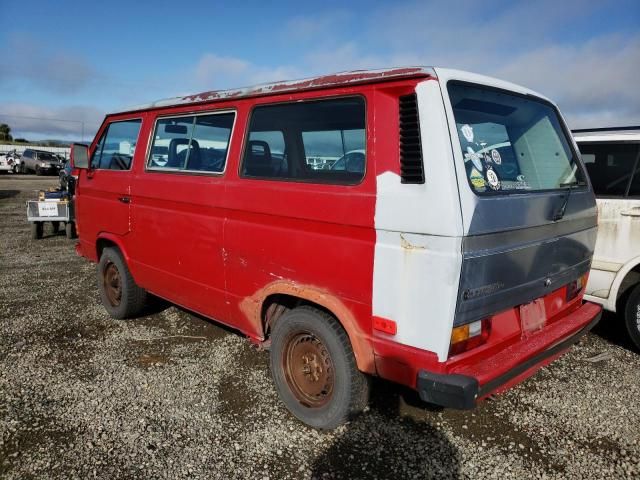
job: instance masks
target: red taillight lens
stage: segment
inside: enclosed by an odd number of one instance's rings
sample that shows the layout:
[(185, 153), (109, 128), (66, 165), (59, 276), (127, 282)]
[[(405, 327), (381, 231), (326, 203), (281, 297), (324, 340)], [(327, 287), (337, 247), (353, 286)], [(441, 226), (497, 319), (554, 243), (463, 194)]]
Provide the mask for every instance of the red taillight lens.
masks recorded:
[(568, 302), (574, 299), (586, 285), (588, 277), (588, 274), (584, 274), (576, 280), (573, 281), (568, 284), (567, 287), (566, 301)]
[(491, 320), (488, 318), (457, 327), (452, 328), (449, 356), (459, 354), (477, 347), (485, 343), (490, 335), (491, 327)]

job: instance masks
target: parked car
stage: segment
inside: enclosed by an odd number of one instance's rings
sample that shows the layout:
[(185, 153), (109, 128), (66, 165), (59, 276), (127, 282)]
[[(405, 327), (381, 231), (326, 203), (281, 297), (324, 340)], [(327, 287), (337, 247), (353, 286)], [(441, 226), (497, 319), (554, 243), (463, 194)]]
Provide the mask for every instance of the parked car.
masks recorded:
[(620, 313), (624, 320), (629, 337), (640, 350), (640, 127), (621, 128), (599, 128), (573, 131), (596, 194), (599, 216), (599, 229), (593, 262), (586, 295), (589, 300), (603, 305), (606, 310)]
[(20, 162), (20, 156), (14, 148), (13, 150), (0, 154), (0, 171), (6, 172), (10, 171), (14, 173), (18, 173)]
[(365, 159), (365, 150), (361, 149), (349, 151), (341, 157), (332, 165), (330, 169), (336, 171), (343, 171), (359, 173), (364, 173)]
[(0, 154), (0, 173), (6, 173), (11, 172), (13, 171), (13, 167), (7, 154)]
[[(76, 191), (78, 253), (95, 262), (102, 304), (114, 319), (139, 316), (150, 293), (233, 327), (269, 351), (272, 376), (281, 400), (298, 419), (316, 428), (334, 428), (365, 408), (371, 376), (375, 375), (416, 389), (424, 401), (455, 408), (472, 408), (478, 401), (528, 377), (558, 356), (598, 321), (602, 306), (582, 301), (596, 238), (597, 211), (594, 195), (570, 133), (555, 104), (521, 86), (479, 75), (440, 68), (406, 68), (377, 71), (360, 71), (225, 92), (208, 92), (108, 114), (90, 147), (72, 145), (72, 163), (80, 170)], [(342, 151), (360, 153), (352, 168), (316, 169), (306, 163), (307, 151), (320, 158)], [(156, 144), (168, 146), (166, 162), (158, 166)]]
[(56, 155), (51, 152), (29, 148), (22, 153), (21, 173), (28, 173), (33, 172), (37, 175), (57, 175), (62, 167), (62, 165)]

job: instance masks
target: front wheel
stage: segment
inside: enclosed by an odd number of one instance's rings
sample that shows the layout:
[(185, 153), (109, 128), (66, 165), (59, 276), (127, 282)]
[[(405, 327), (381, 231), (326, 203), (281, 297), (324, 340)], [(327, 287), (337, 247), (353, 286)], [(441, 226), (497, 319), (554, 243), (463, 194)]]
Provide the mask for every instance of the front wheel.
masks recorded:
[(102, 252), (97, 270), (97, 281), (102, 303), (107, 311), (113, 318), (122, 319), (134, 317), (141, 313), (145, 306), (147, 298), (147, 292), (136, 284), (119, 250), (113, 247), (107, 247)]
[(640, 350), (640, 284), (634, 287), (629, 296), (625, 305), (625, 312), (624, 310), (626, 328), (630, 338), (638, 350)]
[(369, 397), (369, 378), (358, 370), (348, 335), (336, 319), (327, 313), (310, 307), (303, 306), (294, 309), (282, 315), (275, 324), (271, 338), (270, 361), (271, 372), (277, 390), (281, 399), (290, 412), (303, 422), (312, 427), (322, 429), (333, 429), (357, 415), (366, 407)]

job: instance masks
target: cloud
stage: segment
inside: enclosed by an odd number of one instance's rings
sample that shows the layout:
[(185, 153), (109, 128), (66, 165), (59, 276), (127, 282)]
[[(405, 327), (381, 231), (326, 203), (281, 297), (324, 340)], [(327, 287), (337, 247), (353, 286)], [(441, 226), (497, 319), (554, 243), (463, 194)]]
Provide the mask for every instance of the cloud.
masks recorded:
[(14, 138), (26, 138), (30, 140), (45, 139), (80, 140), (84, 129), (84, 141), (92, 139), (103, 120), (104, 112), (90, 106), (74, 106), (55, 108), (47, 108), (31, 104), (19, 103), (0, 103), (0, 123), (6, 123), (10, 125)]
[(584, 124), (588, 121), (602, 121), (609, 125), (621, 125), (625, 122), (640, 121), (640, 90), (634, 86), (640, 76), (640, 35), (626, 38), (615, 35), (596, 38), (586, 43), (575, 46), (562, 46), (556, 45), (539, 48), (523, 54), (508, 61), (495, 73), (500, 77), (526, 85), (554, 99), (576, 126), (599, 126), (599, 124)]
[(298, 77), (303, 74), (300, 69), (289, 65), (269, 67), (254, 64), (246, 60), (227, 56), (222, 56), (212, 53), (206, 53), (199, 60), (193, 69), (193, 87), (197, 89), (208, 90), (231, 88), (294, 78)]
[(36, 42), (29, 37), (21, 35), (10, 37), (6, 50), (7, 54), (3, 60), (6, 67), (0, 70), (0, 84), (27, 82), (38, 87), (43, 91), (59, 94), (68, 94), (75, 93), (84, 88), (99, 77), (98, 72), (85, 60), (70, 53), (53, 51), (46, 46)]
[(321, 42), (330, 41), (333, 36), (339, 31), (344, 29), (348, 22), (353, 19), (353, 15), (349, 12), (345, 10), (332, 10), (327, 12), (322, 12), (312, 17), (308, 16), (296, 16), (288, 20), (282, 36), (287, 40)]

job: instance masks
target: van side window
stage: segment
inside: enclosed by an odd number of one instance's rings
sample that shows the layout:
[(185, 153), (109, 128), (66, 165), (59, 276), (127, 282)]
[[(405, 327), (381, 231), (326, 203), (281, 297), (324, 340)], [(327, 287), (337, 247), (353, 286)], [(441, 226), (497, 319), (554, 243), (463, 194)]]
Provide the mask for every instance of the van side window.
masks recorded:
[(220, 173), (224, 170), (230, 138), (235, 116), (233, 112), (176, 117), (164, 117), (157, 120), (150, 158), (147, 165), (149, 170), (199, 172)]
[(141, 123), (140, 119), (120, 121), (111, 123), (103, 133), (91, 157), (91, 168), (98, 169), (121, 170), (129, 170), (134, 155), (140, 129)]
[(366, 125), (365, 102), (361, 97), (346, 98), (260, 106), (255, 108), (251, 116), (248, 139), (246, 143), (240, 175), (247, 177), (283, 179), (321, 183), (338, 183), (355, 184), (360, 182), (364, 176), (366, 163)]
[(639, 144), (609, 143), (580, 143), (581, 154), (593, 186), (594, 191), (597, 196), (614, 197), (625, 197), (627, 193), (631, 196), (640, 196), (640, 166), (637, 161)]

